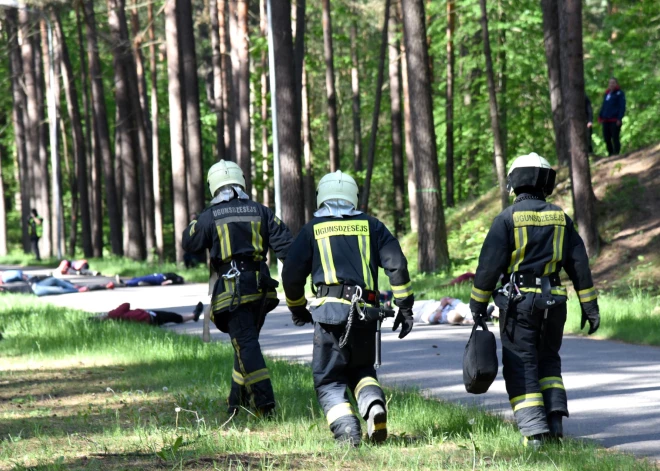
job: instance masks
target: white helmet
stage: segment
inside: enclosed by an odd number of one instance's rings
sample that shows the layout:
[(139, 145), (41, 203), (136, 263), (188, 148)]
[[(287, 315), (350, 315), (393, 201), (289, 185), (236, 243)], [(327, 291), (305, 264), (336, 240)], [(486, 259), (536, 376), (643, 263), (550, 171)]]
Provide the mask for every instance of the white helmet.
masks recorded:
[(212, 196), (215, 196), (216, 191), (220, 188), (227, 185), (238, 185), (245, 189), (245, 179), (242, 170), (235, 162), (221, 160), (209, 168), (207, 179), (210, 191)]
[(546, 196), (551, 194), (555, 186), (556, 173), (546, 159), (533, 152), (516, 158), (510, 167), (507, 176), (507, 187), (510, 192), (514, 192), (517, 188), (530, 187), (543, 191)]
[(332, 199), (342, 199), (352, 203), (354, 207), (358, 207), (358, 195), (359, 189), (354, 179), (350, 176), (338, 170), (334, 173), (326, 174), (319, 182), (317, 189), (317, 208), (321, 206), (323, 202)]

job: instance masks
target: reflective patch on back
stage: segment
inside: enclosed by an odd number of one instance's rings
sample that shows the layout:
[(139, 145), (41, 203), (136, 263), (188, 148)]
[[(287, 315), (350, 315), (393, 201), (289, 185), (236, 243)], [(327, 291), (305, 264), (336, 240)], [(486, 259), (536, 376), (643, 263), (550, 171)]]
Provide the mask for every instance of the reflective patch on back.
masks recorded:
[(336, 236), (369, 236), (369, 222), (365, 220), (361, 220), (359, 221), (347, 221), (343, 222), (339, 221), (325, 222), (314, 225), (314, 235), (316, 240)]
[(566, 226), (566, 221), (564, 211), (545, 211), (541, 212), (531, 211), (520, 211), (513, 213), (513, 217), (514, 227), (539, 226)]

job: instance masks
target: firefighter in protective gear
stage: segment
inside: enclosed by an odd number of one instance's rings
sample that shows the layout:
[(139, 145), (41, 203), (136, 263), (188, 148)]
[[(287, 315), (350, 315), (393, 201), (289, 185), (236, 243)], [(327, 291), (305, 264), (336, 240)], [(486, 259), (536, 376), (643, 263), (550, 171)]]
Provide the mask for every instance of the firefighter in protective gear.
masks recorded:
[[(317, 190), (317, 210), (312, 220), (304, 226), (291, 247), (282, 275), (287, 304), (297, 325), (314, 322), (313, 372), (315, 391), (336, 440), (357, 446), (361, 440), (361, 426), (350, 402), (348, 387), (355, 398), (360, 415), (367, 423), (367, 433), (370, 441), (381, 442), (387, 438), (387, 420), (386, 401), (374, 368), (376, 323), (360, 320), (360, 307), (377, 306), (379, 301), (378, 280), (378, 267), (383, 267), (391, 283), (395, 301), (399, 309), (393, 331), (401, 325), (400, 339), (404, 337), (412, 330), (413, 320), (412, 308), (414, 301), (406, 259), (398, 242), (380, 221), (355, 209), (358, 203), (358, 187), (352, 177), (338, 171), (322, 177)], [(306, 279), (311, 274), (317, 297), (311, 304), (309, 313), (304, 290)]]
[(276, 289), (278, 283), (270, 277), (265, 261), (270, 246), (280, 260), (285, 260), (293, 238), (287, 227), (266, 207), (250, 200), (244, 191), (245, 183), (243, 173), (237, 164), (221, 160), (210, 168), (208, 175), (209, 188), (213, 198), (209, 206), (189, 226), (183, 233), (183, 250), (194, 253), (207, 248), (210, 252), (211, 274), (210, 286), (211, 302), (211, 319), (222, 332), (228, 333), (235, 351), (230, 394), (228, 400), (228, 410), (230, 414), (237, 412), (241, 406), (249, 406), (268, 416), (276, 406), (269, 373), (260, 348), (258, 337), (267, 313), (278, 305)]
[[(563, 210), (545, 200), (553, 191), (556, 174), (545, 158), (534, 153), (516, 158), (508, 173), (508, 189), (516, 194), (515, 202), (495, 218), (483, 245), (471, 295), (470, 307), (475, 316), (485, 316), (490, 295), (500, 309), (500, 326), (503, 355), (503, 373), (512, 408), (525, 445), (540, 446), (545, 437), (560, 438), (562, 434), (562, 417), (568, 417), (567, 398), (561, 374), (561, 360), (559, 354), (567, 311), (567, 291), (560, 281), (559, 272), (564, 269), (573, 283), (581, 304), (583, 315), (582, 328), (587, 320), (590, 325), (589, 334), (595, 333), (599, 324), (599, 310), (585, 246), (573, 223)], [(496, 290), (496, 284), (501, 278), (502, 286)]]

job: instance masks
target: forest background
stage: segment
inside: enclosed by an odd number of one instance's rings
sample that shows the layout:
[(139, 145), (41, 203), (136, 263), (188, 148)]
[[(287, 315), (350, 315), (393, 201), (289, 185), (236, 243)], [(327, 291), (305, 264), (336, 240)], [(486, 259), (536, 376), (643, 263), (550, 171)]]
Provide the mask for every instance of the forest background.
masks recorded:
[[(420, 222), (420, 271), (437, 271), (449, 265), (443, 214), (498, 187), (498, 156), (509, 164), (514, 157), (534, 151), (561, 167), (586, 153), (586, 133), (571, 137), (570, 122), (585, 120), (575, 112), (584, 99), (570, 93), (583, 88), (597, 115), (609, 77), (616, 76), (627, 95), (628, 109), (623, 124), (624, 153), (660, 141), (660, 131), (656, 122), (660, 92), (660, 3), (647, 0), (518, 0), (390, 1), (362, 0), (272, 1), (280, 156), (282, 160), (282, 217), (296, 232), (313, 211), (315, 182), (328, 171), (341, 169), (355, 176), (362, 188), (363, 206), (386, 223), (398, 236), (418, 231)], [(205, 179), (207, 169), (220, 158), (236, 160), (245, 171), (252, 198), (274, 208), (273, 141), (269, 68), (267, 0), (72, 1), (70, 2), (28, 2), (29, 10), (3, 9), (0, 72), (6, 93), (0, 95), (0, 154), (2, 161), (0, 219), (0, 255), (30, 248), (25, 222), (29, 208), (36, 207), (46, 219), (41, 251), (45, 256), (98, 257), (111, 255), (181, 261), (180, 231), (210, 199)], [(553, 66), (562, 78), (566, 119), (558, 124), (556, 97), (551, 98)], [(583, 77), (559, 69), (559, 64), (575, 65), (577, 46), (583, 47)], [(556, 65), (551, 61), (553, 7), (557, 44), (567, 48)], [(51, 90), (57, 122), (55, 152), (49, 134)], [(597, 155), (605, 152), (598, 125), (594, 125), (593, 144)], [(424, 96), (431, 96), (430, 118), (424, 122)], [(591, 256), (598, 253), (597, 231), (595, 245), (587, 243)], [(577, 23), (583, 37), (570, 36)], [(49, 24), (52, 28), (52, 56), (49, 52)], [(592, 197), (585, 210), (595, 214)], [(424, 174), (438, 177), (428, 185)], [(426, 53), (428, 67), (418, 67)], [(417, 219), (425, 214), (435, 225)], [(55, 81), (48, 75), (52, 59)], [(58, 225), (56, 208), (63, 208)], [(417, 196), (423, 207), (415, 210)]]

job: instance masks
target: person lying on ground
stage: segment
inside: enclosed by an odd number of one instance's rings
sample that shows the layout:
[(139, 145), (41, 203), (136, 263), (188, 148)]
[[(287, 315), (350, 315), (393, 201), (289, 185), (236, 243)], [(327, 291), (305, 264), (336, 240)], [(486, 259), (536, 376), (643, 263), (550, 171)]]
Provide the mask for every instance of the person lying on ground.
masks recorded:
[[(459, 299), (450, 297), (445, 297), (438, 301), (434, 300), (424, 301), (418, 301), (414, 310), (414, 320), (416, 323), (437, 324), (466, 325), (470, 325), (474, 324), (473, 316), (468, 304), (463, 302)], [(492, 316), (495, 306), (491, 304), (488, 309), (487, 313), (489, 318)]]
[(29, 291), (25, 288), (29, 286), (31, 292), (39, 297), (44, 296), (110, 289), (114, 289), (114, 283), (100, 284), (86, 286), (76, 285), (68, 281), (48, 276), (29, 276), (24, 274), (22, 270), (8, 270), (0, 273), (0, 290), (4, 292), (24, 293)]
[(95, 276), (99, 276), (102, 274), (100, 272), (91, 270), (88, 261), (83, 259), (84, 260), (76, 260), (72, 261), (68, 260), (62, 260), (59, 265), (56, 272), (65, 275), (74, 275)]
[(122, 280), (118, 274), (115, 278), (117, 283), (129, 287), (143, 286), (174, 285), (184, 284), (184, 278), (175, 273), (154, 273), (152, 274), (133, 278), (126, 281)]
[(123, 303), (115, 309), (106, 313), (102, 313), (97, 316), (91, 317), (90, 320), (99, 321), (113, 320), (120, 321), (126, 321), (151, 324), (159, 326), (168, 323), (176, 323), (178, 324), (190, 321), (197, 322), (203, 310), (203, 303), (199, 301), (192, 313), (182, 315), (168, 311), (156, 310), (130, 309), (130, 303)]

